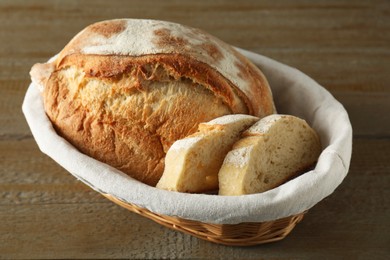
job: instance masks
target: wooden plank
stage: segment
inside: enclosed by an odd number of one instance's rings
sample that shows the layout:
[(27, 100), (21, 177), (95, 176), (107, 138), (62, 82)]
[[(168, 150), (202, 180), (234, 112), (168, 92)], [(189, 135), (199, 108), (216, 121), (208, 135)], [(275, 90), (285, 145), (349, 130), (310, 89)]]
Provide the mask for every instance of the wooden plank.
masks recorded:
[(354, 137), (367, 136), (365, 137), (390, 138), (390, 92), (370, 92), (366, 93), (358, 92), (349, 92), (343, 91), (341, 92), (335, 91), (332, 92), (335, 97), (345, 108), (349, 115), (353, 130)]
[(331, 92), (362, 92), (366, 93), (371, 92), (379, 92), (390, 93), (389, 83), (390, 75), (387, 70), (390, 66), (390, 53), (387, 49), (361, 48), (344, 48), (334, 47), (317, 49), (317, 47), (310, 48), (286, 49), (278, 48), (266, 49), (254, 48), (254, 52), (260, 53), (290, 66), (295, 67), (315, 80)]
[(4, 140), (0, 141), (0, 158), (1, 164), (8, 167), (0, 167), (0, 205), (12, 205), (19, 204), (23, 205), (32, 204), (69, 203), (107, 202), (100, 195), (89, 188), (75, 178), (52, 160), (52, 159), (40, 152), (34, 140), (30, 138), (19, 140)]
[[(32, 137), (30, 130), (22, 113), (22, 105), (23, 101), (29, 82), (27, 81), (11, 81), (0, 80), (0, 89), (1, 93), (0, 98), (0, 140), (10, 139), (23, 139)], [(1, 58), (0, 63), (1, 65)]]

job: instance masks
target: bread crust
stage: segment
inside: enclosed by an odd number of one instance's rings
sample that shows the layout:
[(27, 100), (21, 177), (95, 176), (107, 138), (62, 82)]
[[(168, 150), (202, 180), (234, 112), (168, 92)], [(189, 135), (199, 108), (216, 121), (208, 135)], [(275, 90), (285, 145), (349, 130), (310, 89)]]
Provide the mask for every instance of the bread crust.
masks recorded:
[(89, 26), (74, 37), (52, 62), (34, 65), (30, 73), (33, 81), (41, 87), (44, 99), (45, 109), (56, 130), (82, 152), (98, 160), (108, 163), (136, 179), (153, 186), (157, 183), (163, 171), (165, 153), (173, 142), (196, 131), (198, 124), (226, 114), (248, 114), (261, 117), (275, 112), (271, 91), (265, 78), (259, 69), (227, 44), (200, 30), (172, 23), (149, 20), (121, 19), (97, 23)]
[[(249, 98), (241, 92), (221, 75), (218, 71), (212, 70), (208, 65), (198, 61), (192, 60), (184, 55), (178, 54), (162, 54), (146, 55), (138, 57), (132, 57), (113, 55), (107, 56), (74, 54), (66, 57), (57, 66), (57, 70), (71, 66), (75, 66), (82, 69), (87, 77), (92, 77), (103, 80), (114, 80), (132, 71), (133, 76), (142, 80), (158, 81), (170, 79), (171, 80), (179, 80), (182, 78), (186, 78), (209, 89), (229, 107), (233, 113), (244, 113), (253, 114), (254, 112), (252, 107), (244, 105), (242, 99), (245, 103), (250, 103)], [(163, 75), (155, 70), (156, 66), (162, 67), (164, 71)]]
[[(84, 153), (96, 159), (107, 163), (119, 169), (138, 180), (153, 186), (157, 183), (163, 171), (165, 154), (173, 142), (195, 132), (200, 122), (208, 121), (218, 116), (232, 113), (228, 106), (218, 99), (207, 89), (198, 86), (197, 84), (181, 80), (165, 82), (169, 77), (162, 68), (157, 72), (159, 80), (151, 81), (141, 76), (134, 82), (135, 77), (130, 75), (139, 71), (137, 67), (118, 78), (107, 78), (103, 80), (98, 80), (94, 77), (82, 76), (79, 82), (70, 82), (69, 78), (65, 77), (69, 70), (76, 70), (75, 74), (84, 74), (75, 67), (68, 67), (53, 73), (51, 78), (47, 82), (43, 95), (45, 110), (57, 132)], [(183, 86), (187, 89), (179, 91)]]
[[(96, 59), (95, 64), (99, 67), (99, 56), (108, 56), (112, 58), (117, 57), (116, 65), (105, 69), (105, 75), (121, 74), (121, 67), (126, 66), (126, 61), (120, 61), (120, 57), (134, 57), (149, 56), (149, 60), (154, 58), (158, 61), (161, 58), (159, 54), (174, 55), (166, 62), (173, 67), (194, 69), (201, 63), (206, 64), (201, 71), (193, 70), (189, 72), (194, 80), (205, 72), (216, 71), (221, 74), (225, 81), (230, 82), (230, 88), (235, 89), (236, 94), (245, 104), (250, 114), (255, 116), (262, 117), (276, 112), (270, 88), (266, 79), (262, 72), (245, 57), (239, 53), (229, 45), (202, 30), (174, 23), (154, 20), (132, 19), (115, 19), (96, 23), (87, 27), (75, 36), (58, 55), (53, 69), (61, 67), (68, 57), (79, 53), (78, 58), (93, 55)], [(38, 66), (34, 69), (47, 75), (47, 68), (39, 70)], [(98, 71), (97, 66), (93, 70)]]

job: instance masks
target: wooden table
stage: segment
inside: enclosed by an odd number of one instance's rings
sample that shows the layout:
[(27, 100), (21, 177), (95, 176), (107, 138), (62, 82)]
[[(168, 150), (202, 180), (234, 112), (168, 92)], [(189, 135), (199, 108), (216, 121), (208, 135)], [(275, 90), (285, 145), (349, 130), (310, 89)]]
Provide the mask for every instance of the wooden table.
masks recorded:
[[(385, 0), (349, 1), (211, 1), (207, 0), (187, 1), (100, 1), (29, 1), (1, 0), (0, 5), (0, 235), (0, 258), (209, 258), (226, 259), (230, 258), (301, 259), (388, 259), (390, 252), (390, 58), (390, 2)], [(30, 80), (28, 72), (33, 63), (44, 61), (57, 52), (79, 31), (87, 25), (96, 21), (119, 17), (150, 18), (174, 21), (203, 29), (233, 45), (263, 54), (302, 70), (328, 89), (348, 110), (354, 129), (353, 155), (349, 174), (340, 187), (330, 196), (311, 209), (304, 219), (284, 241), (247, 248), (216, 245), (166, 228), (117, 206), (75, 179), (63, 169), (39, 151), (21, 112), (21, 103)]]

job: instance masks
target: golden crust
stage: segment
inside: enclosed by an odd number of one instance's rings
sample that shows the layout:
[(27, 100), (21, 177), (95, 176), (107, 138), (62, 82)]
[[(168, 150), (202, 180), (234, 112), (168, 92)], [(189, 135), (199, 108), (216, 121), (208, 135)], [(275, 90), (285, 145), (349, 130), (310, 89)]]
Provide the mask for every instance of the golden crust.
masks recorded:
[(200, 122), (204, 122), (223, 115), (232, 113), (231, 109), (219, 98), (206, 88), (187, 79), (180, 78), (173, 80), (162, 67), (157, 66), (153, 73), (138, 73), (141, 69), (135, 66), (119, 76), (111, 77), (92, 77), (77, 67), (68, 65), (55, 71), (49, 79), (43, 93), (45, 109), (57, 132), (82, 152), (96, 159), (104, 162), (143, 182), (154, 186), (158, 181), (163, 171), (165, 154), (173, 142), (195, 132)]
[[(72, 39), (59, 55), (56, 62), (58, 68), (69, 56), (78, 55), (89, 55), (119, 57), (136, 57), (149, 56), (157, 60), (161, 57), (170, 58), (164, 63), (171, 64), (173, 69), (177, 70), (181, 76), (185, 75), (179, 70), (186, 70), (193, 80), (202, 75), (207, 78), (211, 72), (219, 73), (223, 81), (230, 82), (230, 86), (219, 89), (219, 91), (234, 91), (239, 98), (244, 102), (248, 109), (250, 114), (260, 117), (275, 113), (272, 95), (267, 80), (260, 70), (246, 58), (226, 43), (199, 29), (162, 21), (133, 19), (118, 19), (95, 23), (87, 27)], [(109, 74), (116, 74), (120, 68), (119, 64), (104, 70)], [(230, 102), (230, 105), (238, 105), (239, 101)], [(232, 97), (228, 94), (226, 100)], [(217, 78), (211, 77), (212, 81)], [(210, 82), (212, 87), (214, 82)]]
[(231, 109), (233, 113), (245, 113), (254, 114), (253, 107), (246, 104), (251, 104), (248, 98), (238, 89), (228, 81), (217, 71), (211, 69), (208, 65), (198, 61), (192, 60), (184, 55), (176, 54), (164, 54), (146, 55), (139, 57), (134, 57), (111, 55), (107, 56), (97, 55), (90, 55), (75, 54), (65, 57), (57, 67), (59, 69), (72, 65), (82, 68), (87, 77), (93, 77), (101, 79), (117, 78), (133, 69), (134, 78), (143, 78), (149, 80), (159, 80), (159, 76), (154, 69), (158, 65), (164, 68), (172, 79), (177, 80), (181, 78), (186, 78), (211, 90), (215, 95), (223, 100)]

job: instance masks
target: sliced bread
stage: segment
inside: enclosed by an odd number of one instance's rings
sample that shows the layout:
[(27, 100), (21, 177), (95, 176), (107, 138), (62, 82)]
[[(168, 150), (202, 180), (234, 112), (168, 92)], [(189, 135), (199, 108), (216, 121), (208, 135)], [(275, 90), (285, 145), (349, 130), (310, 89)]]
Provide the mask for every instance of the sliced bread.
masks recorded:
[(316, 132), (303, 120), (291, 115), (270, 115), (262, 119), (253, 125), (242, 134), (242, 138), (234, 144), (233, 148), (227, 155), (219, 172), (219, 195), (238, 195), (258, 193), (269, 190), (295, 177), (315, 164), (321, 151), (321, 146), (319, 138)]
[(242, 132), (253, 124), (258, 121), (257, 117), (246, 115), (236, 114), (234, 115), (228, 115), (217, 118), (206, 123), (199, 124), (198, 131), (192, 135), (174, 142), (168, 151), (165, 158), (165, 166), (163, 174), (156, 187), (162, 189), (174, 191), (196, 193), (212, 191), (218, 190), (218, 173), (221, 166), (226, 155), (231, 149), (234, 143), (239, 139)]

